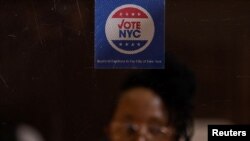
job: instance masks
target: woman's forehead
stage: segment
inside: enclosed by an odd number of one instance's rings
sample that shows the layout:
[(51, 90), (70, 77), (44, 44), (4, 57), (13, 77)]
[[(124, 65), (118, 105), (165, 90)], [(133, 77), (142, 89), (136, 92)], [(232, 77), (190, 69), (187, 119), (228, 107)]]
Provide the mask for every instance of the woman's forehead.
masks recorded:
[(146, 88), (140, 88), (134, 88), (123, 93), (118, 104), (118, 106), (115, 113), (115, 116), (120, 118), (121, 117), (135, 117), (133, 118), (141, 117), (145, 119), (154, 118), (164, 118), (166, 117), (165, 112), (162, 101), (158, 95), (154, 93), (155, 92), (151, 90)]
[(148, 102), (153, 102), (153, 101), (157, 102), (161, 102), (161, 100), (159, 96), (152, 90), (148, 88), (140, 87), (134, 87), (136, 88), (132, 88), (124, 92), (123, 93), (120, 99), (120, 102), (127, 101), (138, 101), (136, 100), (141, 101), (146, 100)]

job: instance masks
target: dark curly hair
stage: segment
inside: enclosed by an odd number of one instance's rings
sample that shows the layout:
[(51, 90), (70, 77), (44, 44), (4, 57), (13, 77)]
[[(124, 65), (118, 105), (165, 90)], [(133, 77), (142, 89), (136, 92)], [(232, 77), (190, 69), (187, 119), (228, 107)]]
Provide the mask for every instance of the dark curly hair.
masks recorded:
[(193, 102), (192, 102), (194, 94), (195, 88), (195, 78), (192, 72), (182, 65), (178, 63), (172, 59), (168, 59), (166, 62), (166, 70), (146, 70), (132, 74), (125, 82), (122, 86), (121, 90), (124, 91), (136, 87), (144, 87), (149, 88), (154, 91), (158, 94), (167, 108), (169, 115), (170, 122), (176, 129), (177, 133), (176, 140), (181, 139), (179, 138), (184, 137), (186, 141), (190, 140), (192, 128), (193, 119), (192, 115), (193, 107)]

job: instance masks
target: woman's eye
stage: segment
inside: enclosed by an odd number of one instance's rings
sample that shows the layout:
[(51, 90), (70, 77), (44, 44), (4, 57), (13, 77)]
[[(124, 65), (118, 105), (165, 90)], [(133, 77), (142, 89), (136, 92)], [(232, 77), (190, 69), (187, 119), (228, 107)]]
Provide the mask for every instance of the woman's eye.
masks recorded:
[(128, 124), (126, 128), (128, 134), (131, 135), (135, 134), (137, 131), (137, 129), (136, 125)]
[(163, 126), (157, 125), (152, 125), (149, 127), (149, 131), (150, 133), (155, 135), (163, 133), (162, 132), (162, 130)]

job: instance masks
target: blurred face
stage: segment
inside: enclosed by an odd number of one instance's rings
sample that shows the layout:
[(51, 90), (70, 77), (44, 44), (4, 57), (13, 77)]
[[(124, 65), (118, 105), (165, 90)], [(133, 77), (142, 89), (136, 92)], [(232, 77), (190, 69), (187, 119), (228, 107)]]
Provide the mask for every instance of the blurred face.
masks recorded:
[(109, 127), (109, 136), (111, 141), (174, 141), (174, 128), (168, 125), (168, 113), (164, 112), (165, 111), (163, 103), (159, 97), (152, 91), (150, 89), (138, 87), (139, 88), (134, 88), (124, 92), (119, 102)]

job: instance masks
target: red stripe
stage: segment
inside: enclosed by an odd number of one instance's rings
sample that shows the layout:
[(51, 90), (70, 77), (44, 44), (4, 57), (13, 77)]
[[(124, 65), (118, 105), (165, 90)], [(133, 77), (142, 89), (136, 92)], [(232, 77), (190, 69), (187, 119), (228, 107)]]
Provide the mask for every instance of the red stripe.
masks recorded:
[(142, 11), (136, 8), (124, 8), (119, 10), (111, 17), (114, 18), (148, 18), (148, 16)]

